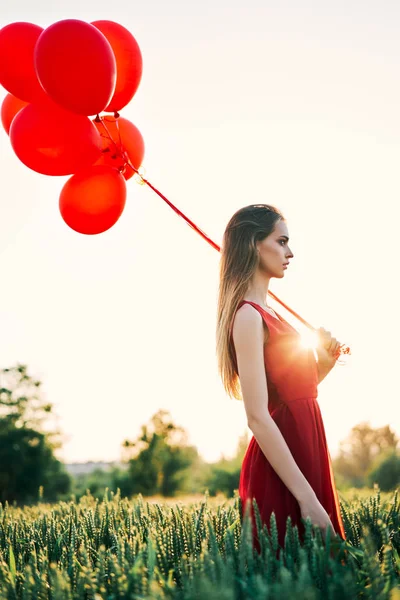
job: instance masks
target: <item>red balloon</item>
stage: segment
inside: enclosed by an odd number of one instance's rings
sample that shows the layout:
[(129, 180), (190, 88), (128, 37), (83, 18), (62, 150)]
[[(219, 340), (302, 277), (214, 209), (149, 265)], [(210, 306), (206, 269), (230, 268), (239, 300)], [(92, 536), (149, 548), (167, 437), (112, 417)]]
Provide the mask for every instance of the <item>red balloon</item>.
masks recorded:
[(85, 170), (78, 173), (70, 178), (63, 187), (60, 195), (59, 206), (62, 217), (68, 226), (79, 233), (92, 235), (101, 233), (112, 227), (117, 221), (121, 215), (125, 206), (126, 198), (126, 184), (124, 178), (117, 170), (107, 166), (92, 166)]
[(115, 91), (111, 100), (105, 110), (115, 112), (120, 110), (126, 106), (135, 94), (141, 80), (143, 67), (142, 56), (139, 46), (135, 38), (126, 28), (119, 24), (112, 21), (105, 20), (93, 21), (92, 24), (102, 32), (109, 42), (111, 46), (115, 56), (117, 68), (117, 75)]
[(94, 115), (104, 110), (108, 104), (114, 92), (116, 79), (116, 62), (111, 46), (103, 34), (94, 26), (83, 21), (72, 19), (67, 19), (55, 23), (43, 31), (36, 44), (34, 57), (37, 76), (47, 94), (57, 103), (66, 109), (82, 115)]
[(0, 31), (0, 83), (9, 92), (15, 96), (29, 102), (35, 102), (42, 101), (45, 96), (44, 91), (37, 78), (34, 65), (34, 49), (37, 41), (44, 29), (32, 23), (24, 22), (16, 22), (3, 27)]
[(10, 132), (10, 140), (14, 151), (20, 160), (27, 166), (37, 172), (48, 175), (67, 175), (75, 173), (79, 170), (93, 164), (100, 157), (102, 144), (100, 135), (88, 117), (77, 115), (66, 111), (54, 104), (45, 107), (31, 104), (21, 110), (12, 121)]
[(142, 164), (145, 149), (143, 137), (140, 132), (134, 124), (128, 120), (122, 117), (117, 118), (110, 116), (101, 117), (101, 122), (94, 120), (94, 124), (99, 132), (103, 143), (102, 155), (96, 164), (104, 164), (118, 169), (127, 181), (136, 173), (128, 164), (128, 159), (137, 170)]
[(2, 124), (7, 134), (9, 133), (10, 128), (12, 121), (18, 112), (28, 104), (27, 102), (19, 99), (11, 94), (7, 94), (2, 103), (1, 108), (1, 118)]

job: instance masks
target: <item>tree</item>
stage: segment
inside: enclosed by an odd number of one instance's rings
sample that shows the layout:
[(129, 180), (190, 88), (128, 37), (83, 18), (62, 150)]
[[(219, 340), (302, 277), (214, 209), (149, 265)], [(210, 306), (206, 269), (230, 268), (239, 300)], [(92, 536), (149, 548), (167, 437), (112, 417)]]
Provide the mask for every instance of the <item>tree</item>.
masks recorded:
[(369, 422), (363, 422), (353, 427), (348, 438), (340, 443), (340, 448), (338, 456), (333, 462), (333, 466), (335, 471), (341, 480), (347, 481), (356, 487), (362, 487), (366, 482), (366, 476), (373, 462), (381, 453), (396, 449), (399, 441), (396, 435), (388, 425), (375, 429), (370, 426)]
[(33, 378), (28, 374), (26, 365), (19, 364), (14, 367), (0, 370), (0, 501), (32, 502), (38, 499), (39, 489), (43, 485), (43, 500), (57, 500), (59, 494), (67, 493), (70, 489), (71, 479), (61, 463), (54, 457), (54, 450), (60, 446), (59, 431), (46, 431), (45, 424), (52, 410), (52, 405), (43, 399), (40, 388), (41, 382)]
[(219, 492), (223, 493), (228, 497), (232, 497), (236, 488), (238, 490), (242, 462), (249, 443), (247, 430), (239, 439), (235, 456), (231, 459), (227, 459), (223, 457), (217, 462), (212, 465), (206, 483), (211, 496), (215, 495)]
[(174, 424), (168, 411), (160, 410), (150, 419), (149, 425), (142, 425), (141, 433), (135, 441), (124, 440), (123, 444), (124, 454), (128, 458), (129, 465), (127, 476), (131, 483), (131, 493), (141, 493), (145, 495), (161, 494), (165, 496), (174, 496), (185, 485), (185, 480), (189, 475), (188, 469), (196, 459), (198, 455), (197, 448), (188, 445), (186, 431), (181, 427)]

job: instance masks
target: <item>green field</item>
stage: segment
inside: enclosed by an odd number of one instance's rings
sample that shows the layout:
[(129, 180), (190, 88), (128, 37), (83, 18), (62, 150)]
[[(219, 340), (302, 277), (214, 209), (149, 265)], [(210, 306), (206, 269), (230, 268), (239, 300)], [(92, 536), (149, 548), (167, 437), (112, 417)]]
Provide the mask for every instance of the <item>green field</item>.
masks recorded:
[(329, 599), (338, 600), (361, 598), (400, 600), (400, 513), (398, 493), (384, 494), (376, 490), (352, 490), (340, 495), (347, 542), (323, 541), (320, 530), (308, 523), (304, 546), (299, 544), (296, 528), (288, 526), (284, 550), (277, 552), (277, 538), (272, 519), (270, 536), (265, 525), (261, 533), (262, 553), (252, 552), (250, 522), (247, 518), (241, 524), (239, 500), (205, 496), (179, 499), (143, 498), (139, 496), (130, 500), (107, 490), (101, 502), (88, 493), (77, 501), (19, 507), (0, 504), (0, 596), (1, 600), (143, 599), (217, 600), (295, 598), (299, 600)]

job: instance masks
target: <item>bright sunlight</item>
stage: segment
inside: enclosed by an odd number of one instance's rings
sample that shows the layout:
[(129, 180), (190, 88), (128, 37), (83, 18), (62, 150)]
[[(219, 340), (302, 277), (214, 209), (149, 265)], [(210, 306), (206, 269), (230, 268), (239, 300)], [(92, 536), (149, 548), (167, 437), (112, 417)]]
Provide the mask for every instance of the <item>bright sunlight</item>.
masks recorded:
[(308, 330), (306, 330), (301, 332), (301, 336), (300, 341), (301, 345), (306, 348), (311, 348), (315, 350), (318, 342), (318, 337), (316, 332)]

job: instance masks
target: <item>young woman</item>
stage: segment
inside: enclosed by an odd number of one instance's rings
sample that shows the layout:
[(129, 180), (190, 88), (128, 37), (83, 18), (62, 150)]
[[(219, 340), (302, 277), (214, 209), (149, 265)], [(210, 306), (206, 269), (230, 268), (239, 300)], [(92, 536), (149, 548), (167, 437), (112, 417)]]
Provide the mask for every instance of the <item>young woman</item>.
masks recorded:
[(244, 402), (248, 426), (253, 434), (242, 464), (239, 488), (243, 514), (249, 501), (255, 544), (259, 549), (251, 503), (255, 498), (263, 521), (269, 528), (271, 513), (275, 512), (280, 546), (284, 545), (287, 516), (291, 516), (292, 524), (298, 526), (300, 540), (304, 539), (304, 527), (302, 520), (309, 516), (312, 523), (321, 527), (326, 534), (328, 528), (345, 540), (345, 535), (325, 432), (317, 397), (317, 385), (333, 367), (340, 352), (340, 343), (321, 327), (318, 331), (319, 339), (316, 362), (313, 350), (305, 347), (300, 342), (300, 335), (288, 322), (268, 306), (268, 289), (271, 278), (282, 278), (293, 255), (289, 245), (288, 229), (282, 213), (275, 207), (265, 204), (255, 204), (240, 209), (232, 216), (225, 230), (221, 249), (217, 328), (217, 350), (218, 366), (224, 387), (229, 395)]

